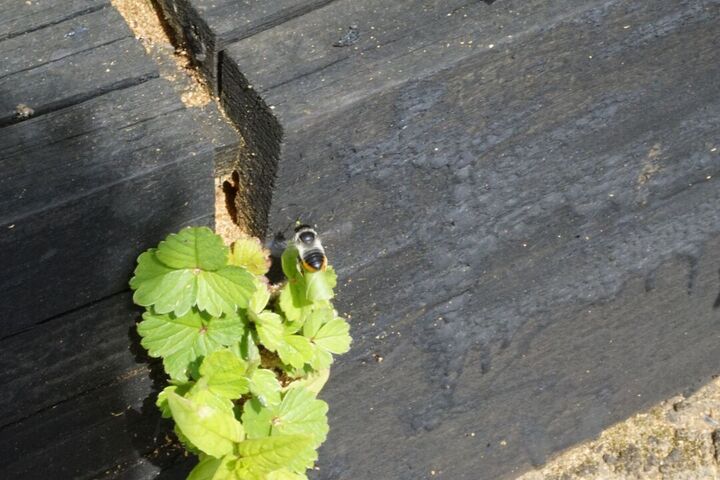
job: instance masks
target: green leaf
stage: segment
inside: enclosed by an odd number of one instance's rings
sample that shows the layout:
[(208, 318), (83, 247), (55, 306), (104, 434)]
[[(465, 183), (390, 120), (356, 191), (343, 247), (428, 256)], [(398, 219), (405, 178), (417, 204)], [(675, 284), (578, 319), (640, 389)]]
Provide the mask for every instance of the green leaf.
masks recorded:
[(163, 241), (159, 245), (157, 249), (157, 258), (164, 264), (173, 269), (199, 269), (207, 271), (217, 270), (226, 265), (228, 256), (228, 249), (224, 244), (222, 238), (207, 227), (188, 227), (175, 234), (171, 234)]
[(309, 338), (313, 338), (318, 333), (322, 326), (332, 320), (334, 316), (334, 312), (332, 308), (328, 306), (323, 306), (316, 308), (309, 314), (303, 327), (303, 335)]
[(336, 318), (335, 313), (331, 307), (323, 307), (315, 310), (310, 314), (303, 327), (303, 334), (308, 337), (313, 347), (313, 355), (310, 361), (311, 366), (318, 371), (327, 368), (332, 364), (333, 360), (332, 354), (341, 354), (347, 352), (350, 346), (351, 340), (349, 333), (349, 324), (341, 318)]
[(337, 276), (334, 270), (331, 266), (328, 266), (326, 270), (313, 273), (305, 272), (304, 276), (305, 286), (305, 294), (308, 300), (312, 303), (326, 301), (331, 299), (335, 296), (333, 290), (336, 286), (337, 282)]
[[(237, 466), (239, 458), (236, 454), (229, 454), (220, 459), (208, 456), (201, 456), (201, 461), (190, 473), (187, 480), (248, 480), (248, 478), (244, 478), (238, 475)], [(255, 480), (253, 477), (249, 480)], [(260, 480), (266, 480), (263, 478)]]
[(208, 388), (205, 378), (201, 378), (183, 398), (191, 400), (200, 405), (205, 405), (217, 410), (225, 412), (231, 415), (234, 415), (234, 405), (231, 399), (217, 395)]
[(188, 475), (187, 480), (216, 480), (219, 478), (228, 478), (221, 476), (222, 472), (219, 471), (224, 462), (225, 456), (222, 460), (211, 456), (207, 456), (199, 462)]
[(284, 375), (293, 380), (304, 378), (311, 372), (314, 370), (309, 363), (305, 363), (301, 368), (296, 368), (289, 365), (283, 364), (281, 367)]
[(226, 264), (229, 250), (224, 246), (220, 237), (214, 234), (207, 227), (183, 229), (179, 234), (171, 234), (155, 249), (151, 249), (139, 256), (134, 278), (130, 280), (130, 286), (135, 292), (133, 298), (138, 305), (154, 308), (157, 313), (173, 313), (181, 317), (195, 305), (214, 316), (235, 312), (237, 308), (245, 308), (249, 299), (255, 288), (254, 276), (241, 267)]
[[(135, 301), (149, 310), (138, 325), (143, 345), (153, 357), (160, 357), (173, 382), (157, 396), (157, 404), (163, 415), (174, 417), (176, 435), (189, 451), (200, 455), (200, 462), (190, 474), (189, 480), (307, 480), (305, 469), (312, 467), (317, 457), (316, 447), (325, 440), (327, 433), (327, 404), (315, 397), (328, 379), (333, 354), (346, 352), (350, 344), (349, 325), (337, 315), (330, 302), (338, 279), (331, 266), (323, 272), (307, 273), (299, 266), (297, 249), (292, 245), (283, 252), (282, 267), (288, 281), (274, 301), (264, 275), (269, 269), (269, 254), (257, 239), (239, 238), (229, 250), (218, 235), (203, 227), (185, 229), (168, 237), (155, 248), (141, 254), (131, 284)], [(275, 371), (261, 368), (260, 344), (277, 353), (280, 363), (271, 354), (269, 363), (282, 369), (284, 377), (298, 378), (283, 388)]]
[(245, 374), (247, 369), (247, 363), (229, 350), (218, 350), (205, 357), (200, 367), (200, 373), (208, 389), (215, 394), (228, 399), (238, 399), (241, 395), (249, 392), (249, 380)]
[(298, 256), (299, 254), (297, 248), (291, 244), (284, 251), (281, 257), (281, 263), (283, 272), (290, 283), (293, 283), (297, 278), (301, 277), (301, 273), (298, 267)]
[(276, 405), (281, 402), (281, 386), (274, 372), (267, 369), (256, 369), (250, 378), (250, 383), (249, 387), (251, 392), (263, 406)]
[(290, 279), (282, 288), (278, 300), (278, 305), (289, 322), (297, 323), (299, 329), (314, 308), (330, 306), (329, 301), (334, 295), (333, 290), (336, 284), (336, 275), (332, 267), (328, 267), (326, 271), (322, 272), (299, 274), (294, 279)]
[(280, 404), (265, 407), (256, 401), (247, 402), (244, 407), (242, 418), (243, 422), (246, 427), (249, 438), (260, 438), (268, 436), (287, 435), (297, 434), (310, 436), (313, 440), (313, 446), (317, 447), (325, 440), (328, 430), (327, 417), (328, 405), (323, 401), (315, 398), (316, 394), (301, 386), (287, 390)]
[(176, 436), (180, 442), (188, 452), (197, 455), (204, 455), (204, 453), (194, 445), (192, 443), (180, 430), (176, 423), (173, 430)]
[(342, 354), (347, 352), (350, 348), (351, 338), (349, 334), (349, 324), (344, 320), (340, 318), (335, 318), (322, 326), (318, 332), (311, 338), (311, 342), (323, 349), (335, 354)]
[(301, 276), (295, 283), (287, 282), (281, 289), (278, 300), (278, 304), (288, 321), (297, 324), (300, 328), (307, 317), (313, 309), (313, 303), (308, 300), (305, 293), (305, 287), (304, 280)]
[(244, 323), (237, 315), (227, 316), (220, 318), (213, 318), (206, 314), (192, 310), (180, 318), (170, 314), (157, 314), (150, 312), (143, 313), (143, 321), (138, 324), (138, 332), (142, 338), (141, 343), (143, 347), (147, 349), (151, 357), (163, 357), (163, 362), (166, 372), (174, 379), (182, 381), (188, 380), (188, 367), (199, 358), (224, 347), (240, 341), (245, 331)]
[(172, 392), (173, 393), (176, 391), (177, 387), (176, 385), (171, 385), (164, 388), (158, 395), (156, 401), (156, 406), (160, 409), (162, 418), (171, 418), (172, 414), (171, 414), (169, 406), (167, 402), (167, 395)]
[(329, 429), (327, 421), (328, 406), (326, 402), (315, 398), (316, 394), (302, 387), (292, 388), (285, 393), (283, 399), (273, 420), (271, 436), (297, 434), (308, 435), (313, 438), (313, 446), (316, 447), (325, 441)]
[(334, 360), (331, 353), (323, 349), (313, 345), (313, 355), (309, 363), (313, 369), (319, 370), (324, 369), (329, 369), (332, 364)]
[(254, 279), (249, 272), (240, 267), (228, 265), (214, 272), (200, 272), (197, 276), (198, 283), (196, 305), (202, 310), (206, 311), (215, 316), (219, 316), (223, 313), (233, 313), (239, 308), (247, 308), (248, 301), (255, 289)]
[(264, 406), (257, 398), (253, 398), (243, 404), (242, 422), (248, 439), (255, 439), (268, 437), (270, 436), (273, 417), (277, 409), (272, 406)]
[(238, 445), (237, 450), (241, 457), (238, 463), (238, 471), (250, 476), (266, 475), (271, 472), (285, 468), (297, 473), (304, 472), (308, 465), (312, 465), (317, 458), (317, 454), (313, 448), (311, 438), (303, 435), (287, 435), (258, 439), (245, 440)]
[(233, 242), (229, 259), (230, 264), (246, 268), (251, 273), (255, 275), (263, 275), (268, 272), (271, 264), (269, 250), (264, 248), (259, 239), (252, 237), (242, 237)]
[(247, 364), (232, 352), (228, 350), (218, 350), (207, 356), (203, 361), (199, 370), (200, 374), (205, 377), (216, 378), (220, 378), (225, 375), (239, 374), (243, 375), (247, 368)]
[(268, 303), (270, 296), (270, 292), (267, 287), (265, 283), (259, 280), (256, 280), (255, 283), (256, 288), (248, 303), (248, 310), (249, 310), (255, 313), (259, 313), (263, 311)]
[(232, 452), (235, 445), (244, 439), (244, 432), (241, 424), (230, 414), (225, 411), (206, 404), (200, 404), (171, 392), (167, 396), (171, 412), (178, 428), (196, 447), (209, 455), (218, 458)]
[(310, 361), (313, 357), (314, 352), (311, 344), (309, 340), (303, 336), (292, 334), (285, 334), (282, 342), (278, 345), (277, 352), (282, 362), (296, 368), (302, 368), (304, 364)]
[(256, 315), (251, 313), (250, 317), (255, 323), (258, 336), (262, 345), (269, 350), (276, 353), (284, 341), (284, 330), (281, 316), (268, 310)]
[(188, 382), (177, 385), (170, 385), (164, 388), (158, 395), (156, 401), (156, 406), (160, 409), (162, 418), (171, 418), (172, 415), (167, 400), (167, 396), (170, 392), (183, 396), (188, 392), (193, 385), (193, 382)]
[(255, 341), (255, 333), (249, 328), (247, 327), (238, 347), (240, 357), (250, 364), (260, 364), (260, 353)]
[(195, 304), (197, 295), (197, 285), (194, 273), (189, 270), (174, 270), (161, 263), (156, 256), (156, 249), (151, 249), (139, 256), (135, 275), (129, 283), (134, 292), (133, 299), (136, 304), (147, 307), (154, 306), (156, 311), (164, 313), (173, 312), (180, 316), (186, 313)]
[(306, 376), (293, 381), (286, 386), (283, 390), (286, 391), (294, 388), (303, 387), (317, 395), (324, 386), (329, 378), (330, 371), (329, 367), (324, 369), (310, 372)]

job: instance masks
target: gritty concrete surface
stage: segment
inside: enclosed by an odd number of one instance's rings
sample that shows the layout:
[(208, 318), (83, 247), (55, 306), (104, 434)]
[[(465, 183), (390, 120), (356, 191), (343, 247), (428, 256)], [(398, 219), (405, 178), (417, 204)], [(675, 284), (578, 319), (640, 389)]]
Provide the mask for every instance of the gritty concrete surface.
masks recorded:
[(712, 382), (688, 397), (680, 395), (662, 402), (648, 411), (640, 413), (604, 431), (597, 439), (574, 447), (562, 453), (543, 467), (520, 476), (517, 480), (675, 480), (716, 479), (720, 477), (720, 379), (716, 378)]

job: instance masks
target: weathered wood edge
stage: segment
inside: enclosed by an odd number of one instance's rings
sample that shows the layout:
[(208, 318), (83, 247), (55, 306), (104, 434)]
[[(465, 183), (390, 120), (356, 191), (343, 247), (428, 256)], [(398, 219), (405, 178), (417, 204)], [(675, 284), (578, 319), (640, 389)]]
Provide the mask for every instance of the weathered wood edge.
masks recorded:
[(109, 0), (67, 0), (62, 2), (51, 2), (49, 6), (46, 2), (11, 1), (3, 3), (3, 15), (0, 19), (0, 41), (36, 31), (101, 9), (110, 4)]
[[(247, 5), (240, 2), (226, 2), (209, 6), (193, 0), (158, 0), (167, 22), (173, 31), (178, 42), (188, 47), (192, 58), (201, 71), (216, 94), (220, 93), (219, 83), (220, 55), (225, 46), (235, 41), (252, 36), (260, 32), (281, 24), (289, 19), (297, 17), (328, 4), (334, 0), (293, 0), (281, 6), (271, 4), (257, 5), (258, 9), (270, 7), (268, 11), (258, 12), (246, 18), (241, 12)], [(245, 21), (236, 21), (226, 26), (228, 16), (233, 17), (243, 17)]]

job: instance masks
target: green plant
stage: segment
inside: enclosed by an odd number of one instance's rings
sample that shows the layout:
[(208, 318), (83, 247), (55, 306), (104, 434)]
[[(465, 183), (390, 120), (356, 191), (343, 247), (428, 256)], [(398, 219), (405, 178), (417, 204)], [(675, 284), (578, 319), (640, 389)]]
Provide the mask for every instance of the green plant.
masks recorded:
[(256, 238), (240, 238), (229, 248), (209, 228), (185, 228), (177, 234), (171, 234), (156, 247), (140, 255), (134, 277), (130, 281), (136, 303), (147, 308), (137, 329), (150, 356), (161, 358), (170, 383), (158, 396), (157, 403), (164, 417), (174, 419), (176, 435), (187, 449), (199, 456), (199, 462), (189, 475), (189, 480), (289, 480), (306, 479), (305, 471), (317, 461), (317, 449), (328, 434), (327, 404), (316, 397), (328, 377), (334, 354), (345, 353), (350, 347), (349, 324), (338, 316), (331, 303), (337, 276), (331, 266), (324, 272), (308, 273), (299, 268), (296, 248), (290, 245), (282, 254), (282, 267), (288, 281), (282, 286), (271, 286), (265, 277), (270, 265), (268, 254)]

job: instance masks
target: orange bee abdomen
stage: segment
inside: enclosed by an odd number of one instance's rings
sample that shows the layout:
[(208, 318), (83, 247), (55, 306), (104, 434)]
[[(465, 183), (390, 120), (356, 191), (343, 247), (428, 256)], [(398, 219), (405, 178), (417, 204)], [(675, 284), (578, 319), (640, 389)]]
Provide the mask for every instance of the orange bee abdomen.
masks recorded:
[(310, 273), (314, 273), (320, 271), (325, 271), (327, 266), (327, 258), (322, 251), (315, 249), (305, 253), (301, 260), (304, 269)]

